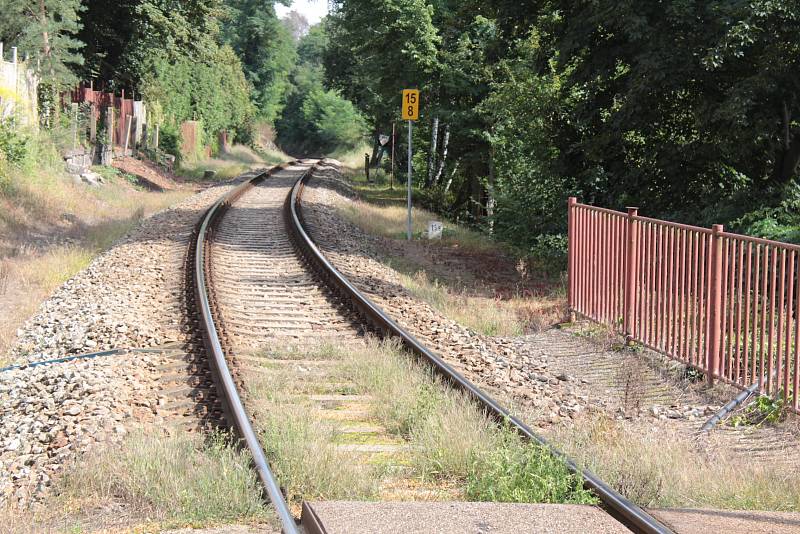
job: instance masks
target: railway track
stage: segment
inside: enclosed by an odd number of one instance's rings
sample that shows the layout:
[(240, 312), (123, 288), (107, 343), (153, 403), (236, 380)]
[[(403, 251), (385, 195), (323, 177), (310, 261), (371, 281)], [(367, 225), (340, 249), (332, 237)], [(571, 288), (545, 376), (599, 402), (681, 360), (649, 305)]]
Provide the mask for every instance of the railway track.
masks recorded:
[[(547, 448), (554, 455), (564, 459), (569, 469), (582, 477), (585, 486), (597, 495), (605, 510), (634, 532), (666, 533), (669, 529), (586, 470), (581, 469), (398, 325), (330, 264), (305, 230), (301, 206), (303, 189), (317, 162), (295, 162), (252, 177), (218, 200), (204, 215), (192, 240), (190, 281), (200, 334), (227, 425), (241, 438), (251, 452), (258, 475), (287, 533), (297, 532), (295, 516), (276, 479), (243, 400), (242, 372), (269, 373), (289, 365), (309, 372), (311, 367), (325, 377), (324, 362), (299, 360), (304, 343), (327, 339), (343, 344), (354, 343), (367, 331), (399, 339), (408, 351), (427, 364), (455, 388), (463, 391), (492, 417), (513, 427), (520, 435)], [(278, 341), (301, 347), (294, 355), (253, 357), (253, 350)], [(344, 395), (306, 394), (302, 402), (329, 404), (333, 402), (368, 403), (368, 398)], [(402, 455), (402, 444), (388, 443), (359, 452)], [(381, 432), (356, 418), (351, 423), (351, 432)]]

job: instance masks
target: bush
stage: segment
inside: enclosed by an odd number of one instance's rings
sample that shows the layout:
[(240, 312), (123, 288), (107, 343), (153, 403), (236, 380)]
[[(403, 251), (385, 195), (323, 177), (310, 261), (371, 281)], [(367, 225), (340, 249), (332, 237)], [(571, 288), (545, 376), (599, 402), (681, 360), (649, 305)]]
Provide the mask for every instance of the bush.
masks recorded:
[(483, 453), (468, 477), (467, 497), (472, 500), (498, 502), (537, 503), (562, 503), (593, 504), (597, 499), (587, 490), (583, 488), (581, 477), (569, 472), (564, 461), (553, 456), (544, 447), (534, 443), (524, 443), (509, 429), (505, 429), (501, 445)]
[(165, 124), (160, 128), (159, 135), (159, 148), (165, 152), (176, 157), (176, 166), (180, 163), (181, 157), (180, 146), (181, 148), (181, 134), (179, 128), (173, 125)]
[(6, 120), (0, 120), (0, 160), (13, 164), (18, 164), (24, 161), (28, 157), (30, 150), (30, 139), (27, 135), (20, 133), (18, 129), (13, 125), (13, 122)]

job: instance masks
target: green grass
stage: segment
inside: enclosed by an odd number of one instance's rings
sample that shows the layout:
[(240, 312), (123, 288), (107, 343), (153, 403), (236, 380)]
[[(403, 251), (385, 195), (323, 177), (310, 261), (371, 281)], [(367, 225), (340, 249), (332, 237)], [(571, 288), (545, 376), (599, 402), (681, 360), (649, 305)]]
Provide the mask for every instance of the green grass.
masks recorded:
[(345, 356), (343, 372), (376, 398), (373, 415), (391, 432), (404, 437), (412, 446), (412, 465), (418, 475), (424, 479), (459, 482), (464, 485), (467, 498), (474, 500), (518, 502), (594, 503), (595, 497), (583, 489), (580, 478), (569, 473), (563, 461), (551, 457), (548, 452), (536, 444), (526, 442), (508, 428), (500, 427), (464, 395), (447, 387), (426, 366), (416, 363), (393, 342), (373, 342), (363, 351), (351, 351)]

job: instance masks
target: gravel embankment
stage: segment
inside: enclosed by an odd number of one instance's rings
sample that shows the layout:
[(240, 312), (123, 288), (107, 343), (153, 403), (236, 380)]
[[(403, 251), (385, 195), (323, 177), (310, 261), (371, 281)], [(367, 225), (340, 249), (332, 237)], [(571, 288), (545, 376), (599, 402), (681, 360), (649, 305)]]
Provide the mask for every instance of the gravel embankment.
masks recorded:
[(17, 331), (17, 341), (11, 349), (11, 357), (18, 363), (47, 360), (68, 355), (126, 347), (151, 347), (180, 339), (182, 270), (187, 245), (194, 225), (205, 208), (228, 189), (228, 185), (211, 188), (149, 218), (112, 248), (95, 259), (88, 267), (61, 286), (40, 308), (39, 312)]
[(0, 374), (0, 403), (4, 413), (0, 421), (0, 505), (9, 502), (23, 506), (35, 500), (49, 486), (51, 479), (77, 454), (85, 452), (98, 443), (112, 443), (124, 437), (133, 426), (164, 422), (155, 414), (158, 401), (158, 385), (155, 370), (161, 362), (157, 356), (123, 354), (119, 355), (8, 371)]
[[(149, 218), (112, 248), (94, 260), (89, 267), (62, 285), (18, 332), (18, 338), (10, 356), (20, 365), (78, 354), (123, 348), (147, 348), (185, 339), (183, 328), (183, 264), (192, 230), (206, 208), (232, 186), (228, 184), (211, 188)], [(51, 480), (71, 459), (97, 445), (117, 440), (135, 428), (145, 425), (163, 426), (163, 418), (159, 414), (159, 366), (165, 362), (161, 355), (130, 352), (124, 354), (0, 372), (0, 504), (27, 505), (37, 500), (50, 484)]]

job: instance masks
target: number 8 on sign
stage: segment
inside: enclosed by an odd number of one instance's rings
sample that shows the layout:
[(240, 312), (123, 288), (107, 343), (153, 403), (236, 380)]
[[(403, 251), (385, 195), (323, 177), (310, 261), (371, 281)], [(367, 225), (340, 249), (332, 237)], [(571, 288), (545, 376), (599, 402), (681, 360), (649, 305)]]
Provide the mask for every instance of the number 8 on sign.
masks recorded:
[(419, 90), (415, 89), (408, 89), (403, 90), (402, 97), (403, 102), (402, 109), (402, 120), (411, 120), (415, 121), (419, 119)]

